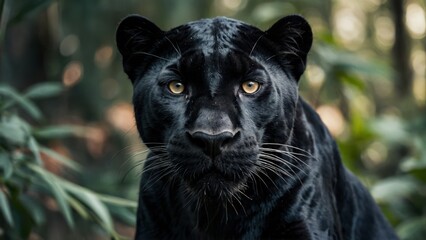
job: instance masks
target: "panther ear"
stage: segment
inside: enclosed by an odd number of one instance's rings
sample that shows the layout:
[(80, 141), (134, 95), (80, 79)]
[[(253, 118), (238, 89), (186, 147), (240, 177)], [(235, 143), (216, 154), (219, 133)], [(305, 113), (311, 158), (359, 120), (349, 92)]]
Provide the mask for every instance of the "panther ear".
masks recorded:
[(299, 80), (305, 69), (307, 55), (311, 47), (313, 38), (311, 28), (308, 22), (302, 17), (298, 15), (291, 15), (282, 18), (266, 31), (266, 36), (278, 46), (278, 52), (276, 56), (286, 64), (297, 80)]
[(142, 58), (148, 56), (150, 51), (158, 40), (161, 38), (164, 33), (162, 30), (153, 23), (144, 17), (137, 15), (130, 15), (121, 21), (116, 32), (116, 41), (119, 52), (123, 55), (123, 64), (124, 70), (132, 81), (134, 81), (136, 76), (135, 75), (136, 67), (140, 65)]

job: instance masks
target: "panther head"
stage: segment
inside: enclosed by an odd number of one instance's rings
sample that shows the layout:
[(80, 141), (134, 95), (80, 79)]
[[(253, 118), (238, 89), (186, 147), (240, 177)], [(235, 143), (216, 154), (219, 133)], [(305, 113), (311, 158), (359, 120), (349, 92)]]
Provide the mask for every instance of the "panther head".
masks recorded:
[(293, 15), (282, 18), (266, 31), (262, 31), (257, 28), (238, 21), (222, 17), (192, 22), (167, 31), (162, 30), (144, 17), (133, 15), (124, 19), (119, 25), (116, 37), (118, 48), (123, 58), (123, 66), (134, 86), (133, 100), (137, 127), (143, 141), (152, 151), (149, 170), (161, 172), (164, 176), (180, 180), (190, 192), (215, 197), (226, 197), (242, 191), (247, 188), (250, 182), (255, 182), (270, 170), (282, 169), (281, 174), (286, 175), (280, 159), (272, 150), (283, 146), (291, 140), (298, 98), (298, 81), (305, 68), (306, 58), (312, 43), (312, 34), (310, 26), (301, 16)]

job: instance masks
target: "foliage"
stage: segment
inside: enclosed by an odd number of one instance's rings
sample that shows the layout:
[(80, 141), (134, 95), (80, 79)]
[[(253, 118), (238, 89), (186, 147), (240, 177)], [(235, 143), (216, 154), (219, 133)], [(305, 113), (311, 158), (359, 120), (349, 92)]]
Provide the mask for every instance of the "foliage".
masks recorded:
[(71, 228), (75, 226), (76, 216), (92, 224), (96, 223), (115, 239), (121, 238), (114, 229), (113, 219), (111, 215), (111, 209), (127, 214), (126, 219), (134, 219), (134, 212), (126, 210), (136, 208), (135, 202), (108, 195), (100, 194), (71, 182), (61, 175), (62, 171), (57, 174), (50, 172), (46, 167), (47, 160), (52, 160), (58, 165), (75, 174), (83, 174), (84, 170), (78, 163), (59, 153), (45, 146), (41, 142), (71, 135), (80, 136), (84, 134), (85, 128), (73, 126), (50, 126), (42, 128), (35, 127), (20, 116), (18, 109), (23, 110), (22, 114), (28, 114), (32, 119), (39, 120), (44, 116), (33, 101), (37, 99), (55, 96), (63, 91), (62, 85), (52, 83), (44, 83), (33, 86), (23, 94), (16, 92), (13, 88), (6, 86), (0, 86), (0, 219), (0, 223), (5, 239), (27, 239), (32, 232), (45, 223), (47, 211), (59, 211)]
[[(385, 212), (392, 223), (397, 226), (396, 230), (402, 240), (409, 239), (422, 239), (426, 234), (426, 216), (425, 214), (426, 190), (426, 114), (415, 119), (405, 123), (398, 119), (386, 120), (376, 123), (385, 126), (393, 125), (393, 128), (376, 128), (381, 137), (393, 147), (406, 146), (411, 154), (402, 159), (398, 167), (400, 173), (378, 181), (372, 188), (372, 193), (376, 200), (382, 205)], [(384, 123), (384, 121), (392, 121), (392, 124)]]

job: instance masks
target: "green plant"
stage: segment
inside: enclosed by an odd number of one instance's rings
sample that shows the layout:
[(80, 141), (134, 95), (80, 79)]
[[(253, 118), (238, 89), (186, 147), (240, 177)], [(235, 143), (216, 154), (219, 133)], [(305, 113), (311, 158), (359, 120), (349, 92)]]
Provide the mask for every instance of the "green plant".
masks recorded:
[(376, 131), (391, 149), (402, 151), (398, 147), (403, 146), (404, 151), (408, 152), (407, 156), (400, 161), (398, 174), (377, 181), (371, 190), (374, 197), (381, 204), (382, 208), (390, 221), (396, 226), (396, 231), (402, 240), (417, 239), (423, 239), (426, 234), (426, 213), (425, 209), (426, 195), (426, 115), (424, 114), (412, 120), (405, 122), (397, 118), (385, 119), (377, 120), (375, 126)]
[(75, 224), (76, 218), (97, 224), (114, 239), (120, 239), (119, 235), (114, 228), (112, 212), (124, 221), (134, 222), (136, 202), (98, 193), (74, 183), (62, 176), (47, 170), (44, 159), (49, 158), (73, 174), (83, 174), (84, 170), (78, 163), (40, 143), (50, 140), (73, 135), (78, 137), (84, 135), (85, 128), (67, 125), (36, 128), (21, 116), (28, 115), (28, 119), (40, 121), (44, 116), (34, 102), (36, 99), (52, 97), (62, 92), (63, 88), (60, 84), (50, 83), (41, 83), (30, 88), (22, 95), (12, 88), (7, 86), (0, 86), (0, 231), (0, 239), (27, 239), (30, 234), (34, 232), (46, 222), (46, 211), (52, 211), (46, 208), (46, 200), (53, 200), (54, 206), (62, 215), (71, 229)]

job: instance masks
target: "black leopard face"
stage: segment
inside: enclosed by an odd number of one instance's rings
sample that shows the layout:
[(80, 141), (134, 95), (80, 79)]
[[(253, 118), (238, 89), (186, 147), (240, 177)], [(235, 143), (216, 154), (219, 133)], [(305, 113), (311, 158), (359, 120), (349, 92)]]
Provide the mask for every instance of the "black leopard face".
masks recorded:
[(297, 99), (297, 82), (304, 69), (307, 54), (312, 43), (312, 32), (304, 19), (298, 16), (290, 16), (282, 19), (265, 32), (241, 22), (225, 18), (217, 18), (193, 22), (165, 32), (146, 19), (139, 16), (131, 16), (122, 21), (117, 32), (117, 42), (122, 55), (124, 68), (134, 86), (134, 102), (137, 127), (144, 142), (153, 151), (144, 168), (158, 172), (158, 177), (165, 177), (181, 181), (189, 192), (210, 197), (226, 197), (241, 191), (268, 169), (279, 168), (280, 163), (274, 162), (273, 152), (266, 154), (262, 150), (268, 143), (283, 144), (291, 137)]

